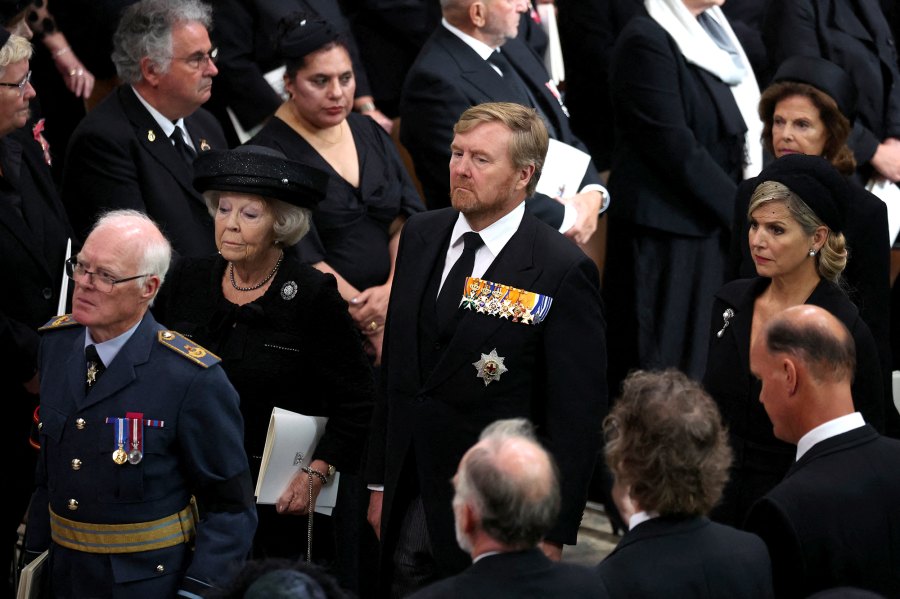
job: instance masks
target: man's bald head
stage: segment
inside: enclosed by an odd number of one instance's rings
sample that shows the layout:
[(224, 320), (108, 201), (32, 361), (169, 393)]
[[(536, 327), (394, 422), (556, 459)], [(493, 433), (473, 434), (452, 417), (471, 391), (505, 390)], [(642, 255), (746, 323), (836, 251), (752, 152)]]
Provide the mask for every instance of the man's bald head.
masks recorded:
[(826, 310), (817, 306), (804, 304), (786, 309), (774, 317), (765, 329), (764, 336), (767, 351), (772, 354), (788, 354), (803, 362), (817, 382), (842, 382), (852, 383), (856, 365), (855, 343), (852, 336), (842, 322)]
[(556, 467), (551, 457), (535, 440), (531, 425), (524, 418), (496, 421), (484, 430), (479, 441), (463, 456), (454, 482), (456, 490), (454, 505), (468, 504), (475, 512), (485, 534), (511, 549), (534, 548), (555, 522), (560, 509), (560, 497)]

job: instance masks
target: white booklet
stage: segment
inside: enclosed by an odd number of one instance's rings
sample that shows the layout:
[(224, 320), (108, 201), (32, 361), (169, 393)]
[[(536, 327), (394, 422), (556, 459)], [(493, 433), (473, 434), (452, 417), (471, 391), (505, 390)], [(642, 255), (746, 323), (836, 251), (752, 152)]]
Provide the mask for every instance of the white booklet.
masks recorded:
[[(301, 468), (308, 466), (315, 448), (325, 429), (327, 417), (308, 416), (276, 407), (274, 407), (270, 418), (260, 471), (255, 492), (258, 504), (274, 504), (290, 481)], [(330, 515), (336, 503), (339, 478), (339, 472), (321, 490), (316, 501), (315, 512)]]
[(536, 191), (551, 197), (569, 197), (576, 194), (580, 191), (581, 183), (590, 164), (591, 156), (577, 148), (550, 138), (548, 150), (540, 177), (536, 187)]
[(20, 575), (16, 597), (18, 599), (38, 599), (42, 594), (43, 581), (46, 578), (44, 572), (46, 562), (48, 555), (48, 551), (45, 551), (23, 568)]

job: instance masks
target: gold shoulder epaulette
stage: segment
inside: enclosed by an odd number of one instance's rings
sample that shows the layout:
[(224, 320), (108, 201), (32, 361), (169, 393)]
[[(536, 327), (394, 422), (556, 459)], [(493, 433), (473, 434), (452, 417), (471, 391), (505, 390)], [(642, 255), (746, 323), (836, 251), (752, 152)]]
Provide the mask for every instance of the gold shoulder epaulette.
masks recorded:
[(65, 328), (81, 324), (73, 318), (71, 314), (57, 315), (39, 328), (38, 331), (44, 331)]
[(219, 357), (177, 332), (169, 330), (158, 331), (158, 341), (165, 346), (171, 349), (180, 355), (205, 368), (215, 365), (221, 361)]

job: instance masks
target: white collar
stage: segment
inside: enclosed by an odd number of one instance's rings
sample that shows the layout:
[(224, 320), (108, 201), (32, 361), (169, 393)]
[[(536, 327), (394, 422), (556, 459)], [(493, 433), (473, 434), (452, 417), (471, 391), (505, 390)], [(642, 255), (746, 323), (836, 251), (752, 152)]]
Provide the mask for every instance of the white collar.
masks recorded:
[(798, 460), (810, 449), (816, 444), (835, 436), (861, 427), (865, 425), (865, 421), (859, 412), (854, 412), (831, 420), (814, 428), (803, 435), (797, 444), (796, 460)]
[[(483, 242), (492, 255), (496, 257), (518, 229), (524, 216), (525, 204), (523, 200), (511, 211), (487, 227), (478, 232)], [(450, 241), (450, 247), (457, 244), (465, 233), (473, 231), (464, 215), (460, 213), (452, 231)]]
[(659, 517), (659, 514), (655, 512), (638, 511), (631, 516), (629, 520), (629, 530), (633, 529), (640, 524), (649, 520)]
[(489, 56), (496, 50), (483, 42), (465, 33), (449, 23), (446, 19), (442, 19), (442, 25), (449, 31), (458, 37), (462, 41), (475, 51), (483, 60), (487, 60)]
[(166, 138), (170, 138), (177, 125), (181, 129), (185, 141), (189, 146), (193, 145), (187, 132), (184, 123), (184, 119), (180, 118), (173, 123), (144, 99), (136, 88), (131, 87), (140, 102), (147, 110), (162, 130)]

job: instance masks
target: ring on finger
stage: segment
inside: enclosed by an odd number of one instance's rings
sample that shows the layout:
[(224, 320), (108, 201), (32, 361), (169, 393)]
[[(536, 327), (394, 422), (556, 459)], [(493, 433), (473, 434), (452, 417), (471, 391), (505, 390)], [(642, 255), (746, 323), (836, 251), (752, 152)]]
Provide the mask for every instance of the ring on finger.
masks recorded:
[(377, 322), (373, 320), (368, 326), (368, 327), (370, 331), (374, 331), (377, 330), (378, 326)]

